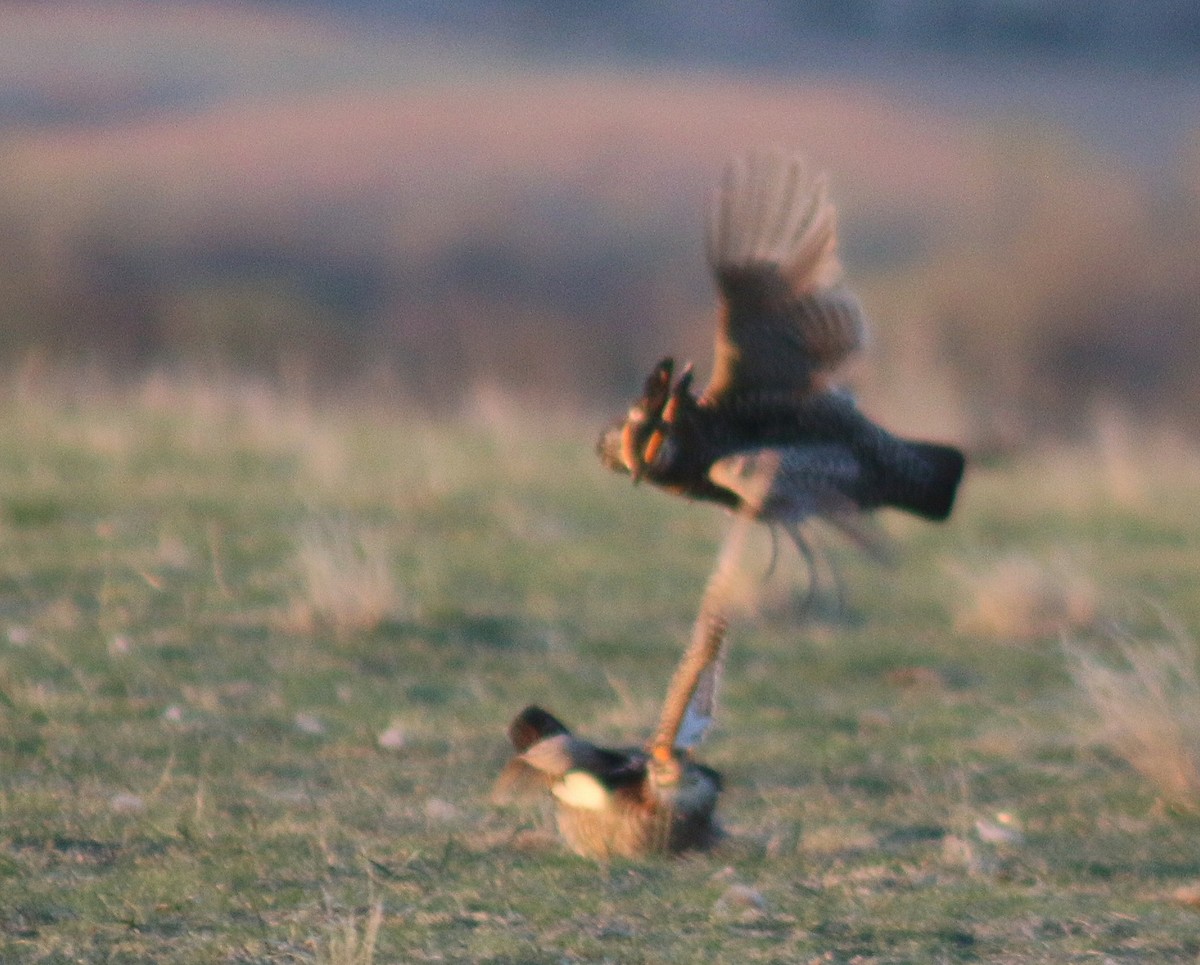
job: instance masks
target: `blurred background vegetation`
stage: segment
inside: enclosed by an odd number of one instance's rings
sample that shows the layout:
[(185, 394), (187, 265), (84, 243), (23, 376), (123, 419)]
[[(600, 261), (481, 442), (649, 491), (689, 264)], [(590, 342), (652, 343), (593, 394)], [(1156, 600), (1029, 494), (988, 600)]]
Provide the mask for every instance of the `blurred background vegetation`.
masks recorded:
[(441, 5), (360, 3), (8, 3), (0, 12), (0, 359), (29, 381), (62, 365), (87, 364), (116, 378), (167, 368), (231, 371), (328, 390), (377, 385), (405, 402), (446, 410), (489, 392), (591, 412), (626, 399), (659, 353), (708, 360), (713, 296), (702, 259), (702, 206), (724, 159), (739, 148), (766, 143), (801, 148), (831, 173), (850, 276), (874, 322), (867, 404), (887, 402), (891, 427), (954, 435), (979, 449), (1088, 434), (1104, 410), (1194, 433), (1200, 422), (1200, 107), (1200, 9), (1186, 3), (1085, 3), (896, 1), (629, 5), (538, 2)]

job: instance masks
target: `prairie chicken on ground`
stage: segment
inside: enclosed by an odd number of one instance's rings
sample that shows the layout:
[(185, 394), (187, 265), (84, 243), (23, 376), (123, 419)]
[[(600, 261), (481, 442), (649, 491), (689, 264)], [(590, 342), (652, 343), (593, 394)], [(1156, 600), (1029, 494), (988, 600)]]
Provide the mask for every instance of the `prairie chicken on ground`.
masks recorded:
[(605, 859), (615, 855), (633, 857), (652, 852), (678, 853), (711, 847), (722, 836), (714, 814), (722, 785), (719, 773), (693, 759), (694, 750), (712, 725), (723, 664), (731, 580), (738, 563), (748, 516), (739, 516), (725, 538), (717, 563), (703, 594), (691, 641), (670, 681), (655, 734), (644, 748), (611, 749), (599, 747), (573, 734), (560, 720), (538, 706), (527, 707), (512, 722), (507, 733), (516, 752), (497, 779), (494, 797), (498, 802), (549, 792), (553, 796), (559, 832), (573, 850), (584, 856)]
[(508, 729), (516, 753), (498, 780), (496, 798), (502, 801), (517, 792), (549, 790), (554, 797), (558, 830), (571, 848), (583, 856), (605, 859), (614, 855), (632, 857), (652, 852), (676, 853), (709, 847), (719, 837), (714, 814), (721, 783), (719, 773), (677, 752), (660, 755), (638, 748), (614, 749), (600, 748), (572, 734), (564, 724), (541, 708), (532, 705), (521, 712)]
[[(690, 363), (673, 383), (674, 360), (662, 358), (647, 379), (641, 399), (600, 437), (598, 452), (604, 465), (678, 494), (746, 511), (765, 523), (780, 525), (812, 562), (799, 526), (816, 516), (869, 543), (861, 526), (861, 512), (891, 506), (935, 521), (948, 517), (964, 467), (963, 453), (953, 447), (898, 438), (862, 415), (851, 396), (830, 382), (836, 368), (863, 345), (864, 321), (858, 302), (844, 285), (837, 251), (836, 210), (826, 196), (825, 178), (813, 175), (802, 159), (778, 153), (758, 153), (731, 161), (711, 206), (707, 237), (708, 258), (720, 295), (713, 375), (702, 395), (693, 395)], [(769, 472), (771, 485), (760, 485)]]

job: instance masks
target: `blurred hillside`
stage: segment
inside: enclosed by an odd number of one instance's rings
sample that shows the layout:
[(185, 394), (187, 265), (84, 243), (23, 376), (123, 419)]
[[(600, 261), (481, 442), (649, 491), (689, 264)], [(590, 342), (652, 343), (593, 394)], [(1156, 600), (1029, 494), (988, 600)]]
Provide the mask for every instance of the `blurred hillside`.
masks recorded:
[(383, 379), (409, 397), (437, 405), (456, 404), (483, 386), (591, 408), (626, 398), (656, 357), (669, 351), (708, 363), (712, 298), (702, 259), (701, 209), (727, 154), (761, 142), (800, 147), (829, 170), (843, 214), (845, 261), (875, 323), (870, 393), (892, 404), (892, 422), (983, 438), (1085, 429), (1098, 405), (1115, 404), (1191, 427), (1200, 415), (1200, 277), (1189, 260), (1200, 245), (1200, 140), (1147, 171), (1035, 119), (950, 109), (864, 78), (566, 65), (456, 40), (358, 29), (260, 7), (86, 5), (5, 7), (0, 18), (0, 343), (9, 359), (86, 358), (117, 369), (210, 364), (253, 372), (302, 371), (319, 385)]
[[(500, 38), (515, 47), (594, 57), (597, 52), (660, 60), (664, 58), (786, 65), (815, 41), (843, 38), (878, 46), (895, 45), (918, 50), (948, 50), (958, 53), (1047, 54), (1138, 63), (1194, 63), (1200, 46), (1200, 8), (1188, 0), (1086, 0), (1067, 4), (1054, 0), (713, 0), (707, 3), (580, 3), (573, 0), (471, 0), (450, 5), (432, 0), (300, 0), (311, 9), (336, 10), (376, 22), (432, 27), (444, 32)], [(260, 6), (279, 9), (298, 5), (278, 0), (256, 0)]]

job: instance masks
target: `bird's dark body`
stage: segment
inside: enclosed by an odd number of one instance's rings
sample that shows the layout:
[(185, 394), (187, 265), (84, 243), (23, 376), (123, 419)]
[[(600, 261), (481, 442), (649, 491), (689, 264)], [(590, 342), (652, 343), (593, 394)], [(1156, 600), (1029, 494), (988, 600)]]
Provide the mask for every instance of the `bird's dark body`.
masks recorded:
[(766, 152), (732, 160), (710, 209), (707, 255), (720, 296), (712, 377), (702, 394), (692, 394), (690, 364), (674, 382), (674, 360), (664, 357), (647, 377), (641, 398), (600, 438), (599, 455), (608, 467), (685, 497), (717, 503), (769, 524), (781, 524), (800, 545), (799, 527), (813, 516), (826, 519), (854, 535), (864, 533), (852, 519), (856, 514), (890, 506), (935, 521), (948, 517), (964, 470), (964, 455), (954, 447), (899, 438), (863, 415), (849, 393), (834, 384), (836, 368), (863, 347), (865, 324), (860, 305), (841, 281), (834, 206), (825, 197), (825, 184), (796, 157)]
[[(797, 400), (741, 399), (715, 405), (692, 399), (681, 404), (657, 456), (644, 467), (640, 478), (683, 496), (714, 502), (735, 510), (743, 506), (740, 495), (714, 481), (709, 474), (714, 464), (728, 456), (770, 450), (789, 452), (803, 471), (793, 473), (793, 485), (807, 485), (815, 492), (835, 493), (851, 507), (862, 512), (890, 506), (936, 521), (948, 517), (965, 463), (961, 452), (953, 447), (907, 440), (890, 433), (867, 418), (845, 392), (829, 391)], [(601, 441), (601, 449), (613, 449), (612, 430)]]

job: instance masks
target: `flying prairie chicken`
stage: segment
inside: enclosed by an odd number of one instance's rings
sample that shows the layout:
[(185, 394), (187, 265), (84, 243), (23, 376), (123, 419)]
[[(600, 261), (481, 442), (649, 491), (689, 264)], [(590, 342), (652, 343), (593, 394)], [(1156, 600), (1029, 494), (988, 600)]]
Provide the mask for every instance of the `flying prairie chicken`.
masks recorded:
[[(698, 397), (692, 393), (692, 367), (689, 363), (673, 383), (674, 359), (664, 357), (647, 377), (642, 397), (601, 436), (597, 449), (604, 465), (686, 497), (715, 502), (784, 529), (811, 566), (813, 560), (800, 528), (811, 517), (823, 518), (861, 542), (871, 543), (861, 513), (890, 506), (936, 521), (949, 516), (964, 468), (963, 453), (949, 446), (903, 439), (875, 424), (859, 410), (850, 394), (832, 382), (837, 368), (863, 346), (865, 325), (859, 302), (843, 283), (837, 248), (836, 209), (827, 198), (825, 177), (813, 174), (802, 158), (764, 151), (731, 160), (709, 210), (706, 253), (720, 296), (712, 380)], [(769, 472), (772, 485), (758, 484)]]
[(498, 802), (549, 792), (554, 800), (558, 830), (574, 852), (603, 860), (615, 855), (634, 857), (653, 852), (677, 853), (711, 847), (722, 835), (714, 813), (722, 784), (719, 773), (694, 759), (694, 751), (713, 723), (723, 663), (731, 580), (741, 551), (747, 515), (735, 518), (704, 592), (690, 642), (670, 682), (655, 735), (644, 747), (614, 749), (599, 747), (574, 734), (552, 714), (537, 706), (526, 707), (510, 724), (508, 733), (515, 752), (496, 782), (494, 797)]

